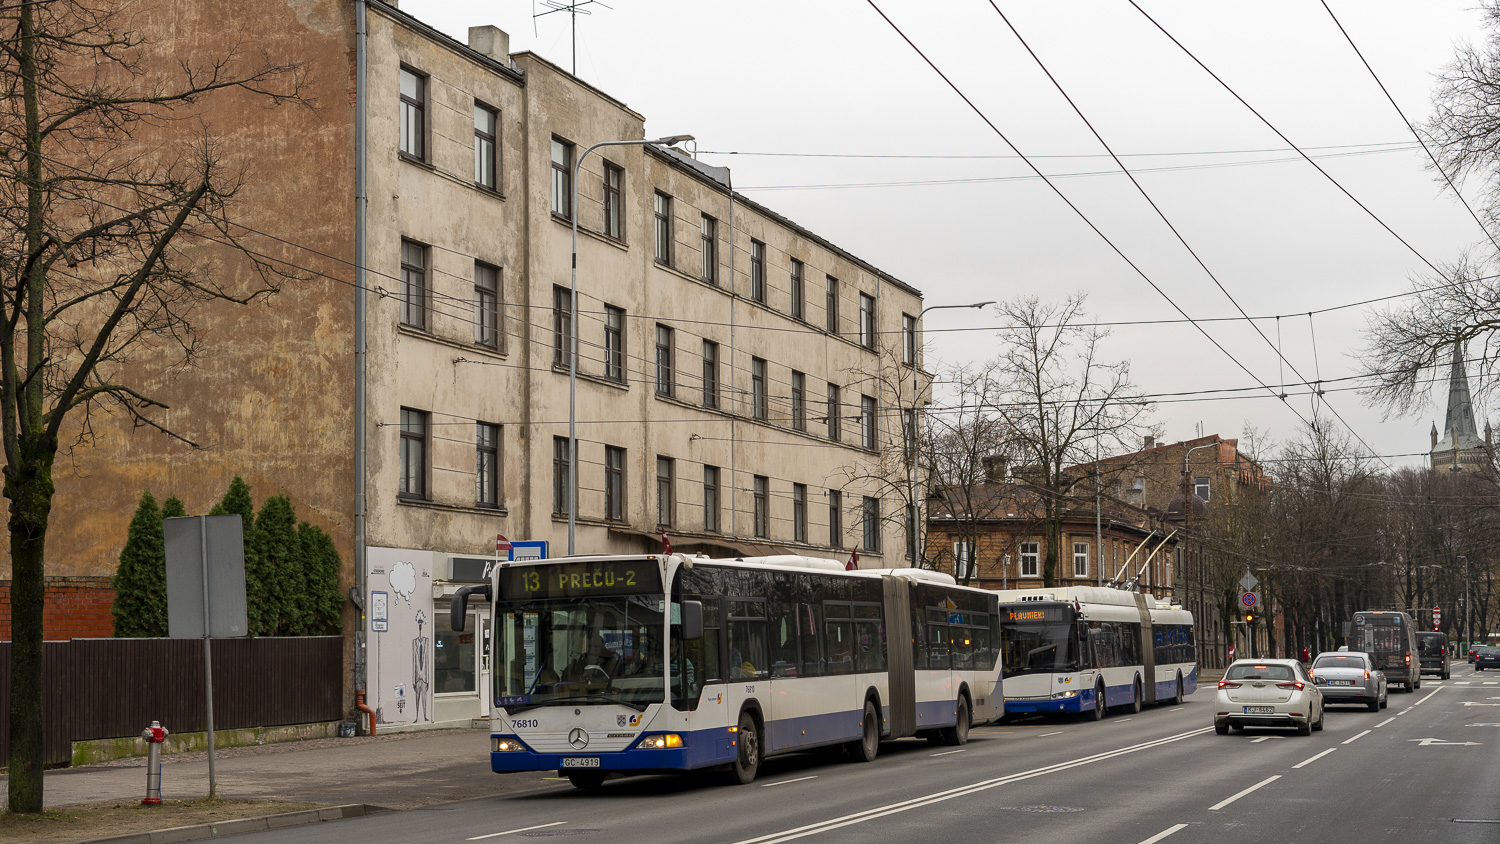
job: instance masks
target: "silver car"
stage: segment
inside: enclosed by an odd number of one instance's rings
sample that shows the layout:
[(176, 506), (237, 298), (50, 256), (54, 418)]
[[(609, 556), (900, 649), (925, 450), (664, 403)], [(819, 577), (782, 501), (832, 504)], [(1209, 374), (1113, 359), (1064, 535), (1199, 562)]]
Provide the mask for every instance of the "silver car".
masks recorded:
[(1322, 695), (1299, 661), (1286, 659), (1237, 660), (1228, 667), (1219, 685), (1216, 703), (1214, 726), (1219, 735), (1226, 735), (1231, 728), (1256, 727), (1295, 727), (1300, 735), (1309, 735), (1312, 731), (1323, 729), (1324, 716)]
[(1383, 672), (1373, 667), (1373, 662), (1367, 653), (1353, 651), (1319, 653), (1314, 661), (1310, 673), (1326, 704), (1358, 703), (1367, 706), (1371, 712), (1387, 707), (1388, 697), (1387, 678)]

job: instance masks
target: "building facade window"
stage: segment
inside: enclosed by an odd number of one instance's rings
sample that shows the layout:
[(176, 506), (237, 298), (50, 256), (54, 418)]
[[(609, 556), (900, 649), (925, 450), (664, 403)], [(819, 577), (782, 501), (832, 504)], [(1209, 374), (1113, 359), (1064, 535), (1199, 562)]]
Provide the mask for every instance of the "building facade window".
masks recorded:
[(916, 317), (902, 313), (902, 364), (915, 367), (917, 355), (916, 326)]
[(703, 396), (702, 403), (705, 408), (716, 409), (720, 408), (719, 367), (719, 344), (712, 341), (704, 340), (703, 344), (702, 357), (702, 378)]
[(657, 191), (654, 196), (654, 257), (656, 262), (670, 266), (673, 240), (672, 217), (672, 197)]
[(863, 550), (877, 554), (881, 550), (880, 511), (880, 501), (877, 497), (864, 496), (862, 500), (863, 544)]
[(400, 409), (400, 478), (397, 497), (424, 500), (428, 497), (427, 487), (429, 446), (428, 433), (428, 412), (404, 408)]
[(499, 507), (500, 450), (500, 425), (478, 421), (476, 425), (476, 505), (482, 507)]
[(1194, 494), (1201, 500), (1205, 502), (1210, 501), (1210, 478), (1206, 477), (1194, 477)]
[(827, 386), (827, 414), (828, 438), (832, 441), (839, 442), (841, 435), (841, 416), (842, 412), (840, 387), (830, 382)]
[(717, 219), (705, 214), (701, 218), (700, 238), (701, 242), (701, 264), (700, 277), (703, 281), (713, 284), (717, 284), (717, 267), (718, 263), (717, 252)]
[(572, 220), (572, 189), (571, 185), (574, 148), (572, 144), (554, 136), (551, 140), (551, 213), (564, 219)]
[(790, 313), (793, 318), (799, 320), (805, 320), (804, 263), (793, 257), (790, 261)]
[(1020, 577), (1039, 577), (1039, 542), (1022, 542), (1019, 547), (1020, 555)]
[(569, 497), (570, 440), (566, 437), (554, 437), (553, 511), (554, 515), (566, 515), (569, 511)]
[(872, 450), (876, 449), (876, 423), (875, 419), (876, 409), (875, 398), (868, 396), (861, 396), (861, 444), (864, 449)]
[(497, 140), (498, 112), (480, 103), (476, 102), (474, 106), (474, 160), (475, 168), (474, 177), (476, 185), (491, 190), (498, 190), (498, 171)]
[(839, 295), (838, 280), (831, 275), (826, 277), (826, 296), (825, 305), (826, 329), (829, 333), (838, 334), (838, 301)]
[(876, 327), (875, 298), (861, 291), (859, 295), (859, 344), (870, 350), (875, 349)]
[(555, 286), (553, 293), (553, 365), (567, 367), (571, 365), (572, 310), (571, 293), (569, 288)]
[(827, 495), (829, 510), (828, 516), (829, 532), (829, 546), (838, 549), (844, 547), (844, 541), (842, 523), (842, 492), (838, 490), (829, 490)]
[(670, 397), (674, 395), (674, 332), (670, 327), (657, 323), (656, 328), (655, 361), (656, 375), (656, 394)]
[(753, 527), (755, 536), (761, 538), (769, 538), (769, 479), (764, 476), (753, 476)]
[(903, 442), (906, 458), (909, 462), (915, 458), (917, 442), (917, 416), (914, 408), (902, 408), (902, 424)]
[(806, 431), (805, 382), (805, 374), (794, 370), (791, 374), (791, 406), (792, 426), (796, 431)]
[(612, 521), (624, 521), (626, 517), (626, 505), (625, 501), (626, 489), (626, 451), (623, 447), (605, 446), (605, 519)]
[(476, 261), (475, 266), (474, 293), (474, 328), (475, 344), (497, 349), (502, 345), (499, 321), (500, 281), (500, 273), (499, 268)]
[(656, 463), (657, 495), (657, 523), (659, 527), (673, 527), (675, 523), (675, 459), (658, 456)]
[(426, 274), (427, 256), (426, 246), (404, 239), (401, 243), (401, 286), (402, 290), (401, 311), (401, 320), (403, 324), (425, 330), (427, 326), (428, 283)]
[(603, 172), (603, 234), (620, 242), (624, 240), (623, 183), (624, 179), (624, 169), (606, 161)]
[(766, 370), (766, 361), (759, 358), (752, 358), (751, 372), (752, 384), (752, 417), (758, 420), (766, 420), (768, 416), (768, 400)]
[(807, 487), (803, 484), (793, 484), (792, 490), (793, 518), (793, 540), (804, 543), (808, 542), (807, 525)]
[(427, 77), (413, 70), (402, 66), (400, 73), (400, 128), (399, 155), (420, 161), (425, 161), (425, 137), (426, 133), (425, 110)]
[(1079, 542), (1075, 541), (1073, 544), (1073, 573), (1076, 578), (1086, 578), (1089, 574), (1089, 544), (1086, 542)]
[(623, 309), (605, 304), (604, 341), (604, 377), (617, 382), (625, 382), (625, 314)]
[(704, 528), (705, 532), (716, 533), (720, 531), (720, 498), (721, 492), (719, 467), (704, 465), (703, 496)]
[(954, 571), (954, 577), (961, 581), (974, 577), (976, 573), (974, 568), (975, 550), (975, 543), (971, 540), (960, 540), (953, 543), (953, 552), (955, 564)]
[(751, 240), (750, 268), (750, 299), (763, 305), (766, 301), (765, 244), (757, 240)]

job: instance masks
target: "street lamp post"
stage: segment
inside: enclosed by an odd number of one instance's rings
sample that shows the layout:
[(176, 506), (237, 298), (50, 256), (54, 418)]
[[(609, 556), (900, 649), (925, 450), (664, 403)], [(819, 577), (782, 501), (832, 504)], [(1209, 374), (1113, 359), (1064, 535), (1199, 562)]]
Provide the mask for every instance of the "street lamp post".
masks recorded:
[(603, 146), (654, 145), (671, 146), (694, 139), (692, 135), (674, 135), (656, 139), (609, 141), (599, 142), (587, 147), (574, 162), (571, 175), (571, 197), (569, 209), (572, 232), (569, 324), (570, 330), (569, 381), (569, 455), (568, 478), (568, 529), (567, 534), (568, 556), (575, 554), (578, 457), (576, 430), (576, 377), (578, 366), (577, 271), (578, 259), (578, 179), (583, 161), (590, 152)]
[[(914, 333), (919, 332), (922, 318), (928, 311), (940, 309), (978, 309), (995, 304), (994, 300), (967, 304), (932, 305), (922, 308), (913, 324), (913, 343), (911, 364), (913, 372), (913, 403), (910, 428), (906, 433), (906, 446), (908, 465), (908, 491), (912, 518), (910, 542), (914, 566), (919, 566), (922, 546), (922, 535), (920, 507), (916, 492), (915, 468), (918, 448), (918, 422), (920, 382), (920, 345)], [(969, 556), (971, 567), (977, 563), (977, 539), (975, 553)]]
[(1463, 563), (1464, 569), (1465, 591), (1464, 602), (1465, 648), (1472, 648), (1472, 613), (1470, 601), (1469, 569), (1467, 556), (1459, 556), (1458, 559)]

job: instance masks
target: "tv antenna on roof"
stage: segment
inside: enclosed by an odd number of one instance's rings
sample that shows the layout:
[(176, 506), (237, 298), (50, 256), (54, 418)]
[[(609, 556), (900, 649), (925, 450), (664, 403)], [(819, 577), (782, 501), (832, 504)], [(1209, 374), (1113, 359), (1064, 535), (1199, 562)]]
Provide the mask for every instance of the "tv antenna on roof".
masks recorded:
[(543, 0), (543, 5), (548, 7), (548, 11), (534, 14), (534, 19), (557, 12), (565, 12), (569, 14), (571, 19), (572, 65), (572, 75), (577, 76), (576, 58), (577, 60), (576, 23), (577, 15), (591, 15), (591, 11), (585, 7), (593, 5), (599, 5), (604, 8), (613, 8), (597, 0)]

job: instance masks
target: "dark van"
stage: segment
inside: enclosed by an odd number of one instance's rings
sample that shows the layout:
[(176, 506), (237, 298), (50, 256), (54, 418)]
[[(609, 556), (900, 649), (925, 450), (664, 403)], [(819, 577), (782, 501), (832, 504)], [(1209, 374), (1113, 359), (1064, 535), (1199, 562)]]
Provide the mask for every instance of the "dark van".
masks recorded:
[(1377, 668), (1386, 674), (1389, 685), (1400, 685), (1408, 693), (1420, 688), (1420, 664), (1416, 649), (1414, 623), (1405, 613), (1397, 611), (1361, 611), (1354, 614), (1350, 649), (1368, 653)]
[(1447, 637), (1445, 633), (1434, 631), (1418, 631), (1416, 635), (1421, 674), (1433, 674), (1444, 680), (1450, 679), (1450, 668)]

